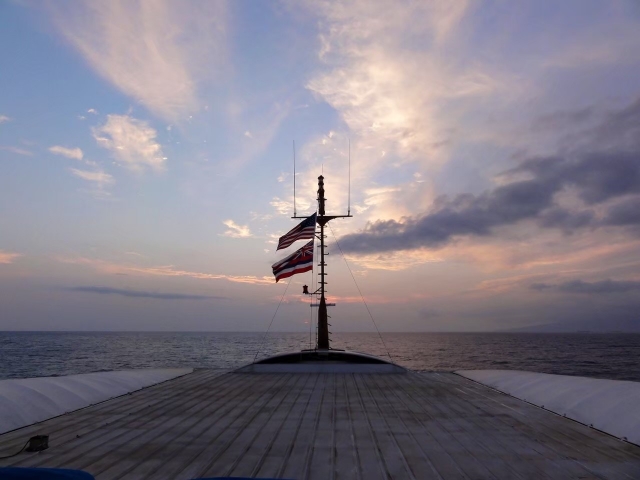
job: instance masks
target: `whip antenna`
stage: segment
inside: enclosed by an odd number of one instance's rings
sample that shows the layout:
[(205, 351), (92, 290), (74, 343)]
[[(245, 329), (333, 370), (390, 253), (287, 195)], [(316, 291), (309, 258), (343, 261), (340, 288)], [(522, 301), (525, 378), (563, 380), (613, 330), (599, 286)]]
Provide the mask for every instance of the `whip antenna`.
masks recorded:
[(293, 142), (293, 182), (294, 204), (294, 217), (298, 216), (297, 215), (296, 210), (296, 167), (295, 146), (295, 139)]
[(348, 158), (348, 166), (349, 164), (348, 170), (349, 174), (348, 175), (348, 215), (350, 215), (350, 173), (351, 171), (350, 166), (351, 162), (350, 147), (350, 139), (349, 137)]

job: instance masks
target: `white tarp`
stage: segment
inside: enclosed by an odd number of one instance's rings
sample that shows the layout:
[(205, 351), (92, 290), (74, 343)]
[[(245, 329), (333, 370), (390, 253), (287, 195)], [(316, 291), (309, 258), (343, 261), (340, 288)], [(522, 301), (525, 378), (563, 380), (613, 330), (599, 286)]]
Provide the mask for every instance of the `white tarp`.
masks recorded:
[(455, 373), (488, 386), (556, 413), (593, 427), (620, 438), (625, 438), (630, 442), (640, 445), (640, 382), (624, 381), (547, 374), (522, 371), (492, 370), (464, 370)]
[(29, 425), (94, 404), (190, 373), (194, 369), (150, 369), (146, 370), (114, 371), (54, 377), (41, 377), (37, 378), (0, 380), (0, 434), (18, 428)]

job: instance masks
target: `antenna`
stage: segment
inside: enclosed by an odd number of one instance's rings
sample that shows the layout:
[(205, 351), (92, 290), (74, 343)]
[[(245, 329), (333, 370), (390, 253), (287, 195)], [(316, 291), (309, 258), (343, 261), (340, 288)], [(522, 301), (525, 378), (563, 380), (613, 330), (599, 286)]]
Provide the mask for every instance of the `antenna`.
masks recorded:
[(348, 163), (349, 167), (348, 184), (348, 215), (350, 215), (350, 170), (351, 172), (350, 166), (351, 162), (350, 147), (350, 139), (349, 137), (348, 157), (349, 161)]
[(294, 204), (294, 217), (297, 216), (296, 207), (296, 167), (295, 146), (295, 139), (293, 142), (293, 182)]

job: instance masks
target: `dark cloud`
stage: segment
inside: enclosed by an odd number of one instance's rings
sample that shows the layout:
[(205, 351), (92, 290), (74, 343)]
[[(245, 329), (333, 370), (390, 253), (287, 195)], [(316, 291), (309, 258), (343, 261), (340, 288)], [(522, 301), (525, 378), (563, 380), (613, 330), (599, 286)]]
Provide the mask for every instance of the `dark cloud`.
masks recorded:
[(617, 281), (608, 279), (608, 280), (593, 282), (587, 282), (580, 280), (569, 281), (559, 284), (555, 284), (535, 283), (529, 286), (531, 289), (539, 291), (549, 290), (564, 293), (587, 294), (598, 294), (625, 293), (640, 290), (640, 282), (636, 281)]
[(602, 222), (607, 225), (622, 226), (635, 225), (640, 227), (640, 196), (636, 196), (619, 203), (609, 208)]
[(640, 98), (627, 107), (609, 114), (603, 122), (591, 132), (593, 143), (599, 145), (615, 149), (630, 150), (637, 150), (640, 146)]
[(76, 292), (90, 293), (106, 295), (118, 295), (136, 298), (149, 298), (167, 300), (195, 300), (218, 299), (223, 299), (224, 297), (170, 293), (160, 293), (122, 289), (94, 286), (73, 287), (68, 290)]
[(595, 116), (596, 112), (594, 108), (590, 106), (581, 109), (566, 111), (559, 111), (543, 115), (535, 119), (532, 125), (533, 129), (537, 131), (546, 130), (550, 130), (555, 131), (562, 128), (570, 127), (574, 127), (578, 124), (581, 124), (591, 119)]
[(590, 210), (586, 210), (575, 212), (559, 207), (551, 207), (541, 213), (538, 217), (539, 225), (546, 228), (557, 228), (561, 229), (566, 233), (570, 233), (577, 229), (593, 224), (595, 220), (595, 214)]
[[(640, 100), (629, 107), (608, 116), (604, 124), (584, 134), (589, 138), (597, 138), (602, 141), (564, 155), (528, 158), (504, 174), (511, 182), (478, 195), (464, 194), (452, 198), (445, 196), (437, 198), (430, 212), (418, 217), (406, 217), (400, 220), (379, 221), (368, 224), (363, 231), (343, 237), (341, 243), (345, 251), (367, 253), (441, 246), (458, 236), (472, 235), (479, 236), (490, 235), (494, 228), (514, 224), (527, 219), (535, 220), (542, 228), (559, 228), (566, 232), (590, 226), (638, 224), (638, 214), (631, 203), (612, 208), (604, 219), (598, 219), (590, 208), (619, 197), (640, 194), (640, 141), (635, 135), (640, 134)], [(567, 188), (573, 188), (588, 207), (576, 212), (570, 211), (555, 204), (555, 195)], [(617, 151), (611, 147), (617, 141)]]

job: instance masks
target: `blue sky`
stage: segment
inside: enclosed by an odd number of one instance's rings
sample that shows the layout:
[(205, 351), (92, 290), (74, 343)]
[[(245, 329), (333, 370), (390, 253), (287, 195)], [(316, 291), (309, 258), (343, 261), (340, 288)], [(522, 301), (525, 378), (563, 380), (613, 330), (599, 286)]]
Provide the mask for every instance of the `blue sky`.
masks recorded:
[[(351, 141), (353, 218), (333, 225), (360, 286), (383, 331), (497, 330), (555, 324), (567, 329), (640, 330), (638, 317), (640, 170), (640, 9), (635, 1), (534, 1), (512, 4), (462, 1), (420, 2), (247, 2), (83, 2), (5, 2), (0, 5), (0, 260), (0, 328), (54, 330), (264, 330), (287, 286), (273, 283), (270, 265), (290, 252), (275, 252), (276, 238), (292, 227), (292, 140), (296, 140), (298, 214), (313, 212), (317, 175), (325, 173), (329, 212), (342, 214), (347, 206), (348, 145)], [(372, 325), (332, 237), (329, 293), (339, 305), (333, 313), (335, 330), (371, 330)], [(308, 329), (309, 308), (298, 291), (313, 275), (295, 276), (273, 328), (286, 331)]]

